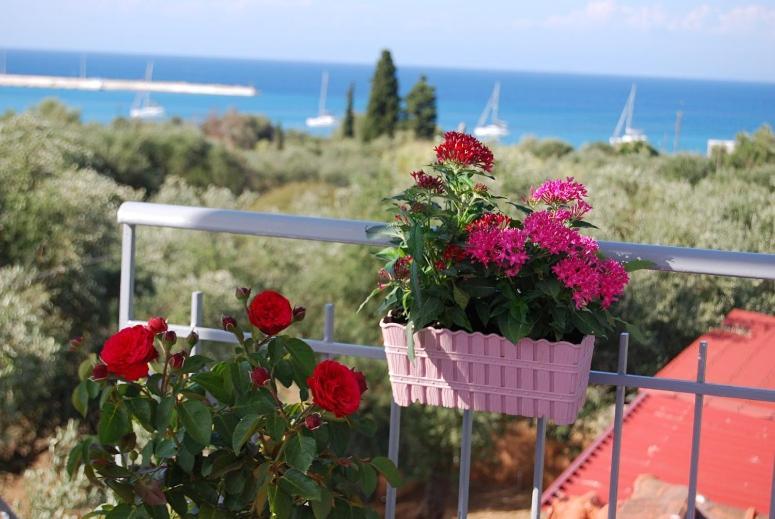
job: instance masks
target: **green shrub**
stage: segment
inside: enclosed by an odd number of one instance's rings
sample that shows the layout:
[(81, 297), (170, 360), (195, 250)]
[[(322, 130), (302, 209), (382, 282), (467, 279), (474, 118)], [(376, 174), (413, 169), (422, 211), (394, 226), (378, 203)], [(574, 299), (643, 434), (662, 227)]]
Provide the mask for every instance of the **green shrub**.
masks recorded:
[(682, 154), (673, 156), (664, 157), (663, 161), (657, 172), (665, 178), (676, 181), (687, 181), (691, 184), (694, 185), (709, 175), (714, 171), (714, 166), (711, 160), (700, 156), (688, 154)]
[(519, 145), (519, 147), (541, 159), (555, 158), (559, 158), (573, 152), (574, 148), (566, 142), (555, 139), (546, 139), (540, 140), (533, 138), (525, 138)]
[(737, 136), (735, 150), (730, 154), (723, 154), (724, 162), (735, 168), (750, 168), (761, 165), (775, 163), (775, 135), (772, 130), (768, 125), (764, 125), (751, 135), (746, 133), (742, 133)]
[(79, 468), (72, 478), (67, 475), (66, 468), (68, 454), (78, 442), (78, 423), (74, 420), (69, 420), (65, 426), (58, 428), (48, 442), (48, 457), (51, 466), (27, 470), (24, 474), (24, 486), (29, 506), (25, 515), (28, 519), (76, 519), (106, 500), (108, 496), (104, 490), (91, 484), (85, 475), (83, 468)]
[(634, 142), (627, 142), (615, 145), (614, 147), (617, 153), (621, 155), (641, 155), (653, 157), (660, 155), (658, 151), (646, 141), (636, 141)]
[[(61, 415), (62, 402), (52, 398), (65, 393), (66, 389), (57, 378), (57, 365), (65, 360), (62, 345), (49, 335), (60, 321), (51, 307), (49, 295), (44, 286), (35, 281), (35, 273), (17, 266), (0, 268), (0, 467), (17, 468), (12, 462), (17, 455), (27, 459), (35, 454), (34, 442), (42, 428), (50, 429), (50, 425)], [(63, 393), (57, 395), (57, 388)]]

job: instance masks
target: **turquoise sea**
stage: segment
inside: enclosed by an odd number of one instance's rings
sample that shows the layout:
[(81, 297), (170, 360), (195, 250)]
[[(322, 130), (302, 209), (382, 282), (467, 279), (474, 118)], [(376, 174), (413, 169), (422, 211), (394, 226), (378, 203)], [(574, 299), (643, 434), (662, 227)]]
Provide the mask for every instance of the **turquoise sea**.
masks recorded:
[[(501, 83), (500, 117), (509, 124), (510, 134), (504, 141), (513, 142), (527, 136), (560, 138), (576, 146), (593, 141), (607, 141), (615, 126), (632, 84), (638, 84), (633, 125), (645, 132), (654, 146), (664, 151), (672, 151), (677, 110), (683, 114), (678, 150), (704, 152), (709, 138), (732, 139), (740, 131), (751, 132), (763, 124), (775, 123), (775, 84), (636, 77), (455, 69), (406, 66), (397, 63), (401, 91), (405, 93), (423, 73), (437, 89), (440, 126), (451, 130), (463, 122), (470, 130), (475, 125), (496, 81)], [(5, 68), (7, 73), (79, 76), (83, 62), (87, 77), (142, 79), (148, 62), (154, 61), (154, 80), (254, 85), (261, 94), (252, 98), (167, 94), (152, 94), (152, 100), (164, 106), (167, 114), (198, 122), (212, 113), (234, 108), (245, 113), (263, 114), (287, 128), (304, 129), (304, 119), (317, 113), (321, 74), (324, 70), (330, 73), (328, 109), (339, 117), (344, 111), (346, 89), (351, 82), (355, 83), (356, 111), (365, 110), (373, 65), (308, 63), (255, 60), (19, 50), (5, 50)], [(85, 121), (107, 122), (116, 117), (127, 116), (136, 94), (130, 92), (94, 92), (0, 87), (0, 110), (22, 110), (51, 95), (80, 110)]]

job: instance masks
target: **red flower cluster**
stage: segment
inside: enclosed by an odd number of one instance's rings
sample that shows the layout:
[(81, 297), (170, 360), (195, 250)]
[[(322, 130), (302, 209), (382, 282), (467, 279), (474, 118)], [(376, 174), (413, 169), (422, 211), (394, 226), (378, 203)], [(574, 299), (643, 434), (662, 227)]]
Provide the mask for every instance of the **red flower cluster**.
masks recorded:
[(394, 274), (396, 279), (407, 279), (410, 275), (410, 267), (412, 260), (412, 256), (404, 256), (397, 259), (394, 264), (393, 268)]
[(360, 404), (362, 393), (365, 389), (365, 380), (361, 374), (333, 360), (324, 360), (315, 367), (312, 375), (306, 380), (311, 391), (314, 403), (320, 407), (333, 413), (338, 417), (348, 416), (356, 412)]
[(266, 335), (275, 335), (292, 324), (294, 318), (293, 311), (289, 301), (283, 296), (275, 291), (268, 290), (262, 292), (255, 296), (248, 307), (248, 318), (253, 325)]
[(442, 254), (443, 260), (453, 263), (463, 261), (466, 257), (465, 250), (461, 247), (455, 244), (448, 244), (445, 248)]
[(442, 258), (435, 263), (436, 268), (439, 270), (446, 268), (448, 265), (462, 262), (467, 257), (466, 252), (463, 248), (455, 244), (448, 244), (442, 252)]
[(497, 228), (503, 229), (509, 225), (512, 220), (506, 215), (498, 213), (487, 213), (467, 226), (465, 230), (469, 233), (479, 230), (483, 230)]
[(492, 151), (472, 136), (463, 133), (451, 131), (444, 134), (444, 141), (435, 148), (438, 163), (447, 162), (452, 162), (466, 166), (471, 166), (480, 168), (487, 172), (491, 172), (494, 160)]
[(134, 381), (147, 376), (149, 369), (148, 363), (157, 358), (158, 354), (153, 343), (155, 334), (148, 326), (137, 325), (122, 330), (107, 339), (100, 354), (101, 359), (108, 371), (127, 381)]
[(437, 194), (444, 194), (444, 184), (441, 178), (428, 175), (422, 171), (418, 170), (411, 173), (411, 175), (414, 179), (417, 186), (423, 189), (426, 189)]

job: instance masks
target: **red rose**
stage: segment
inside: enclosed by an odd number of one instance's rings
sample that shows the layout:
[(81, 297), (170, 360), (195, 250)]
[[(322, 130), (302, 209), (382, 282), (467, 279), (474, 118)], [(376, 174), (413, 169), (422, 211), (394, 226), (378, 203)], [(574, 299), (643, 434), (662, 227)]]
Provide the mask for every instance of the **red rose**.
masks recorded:
[(254, 297), (248, 308), (248, 317), (251, 323), (267, 335), (275, 335), (289, 326), (293, 321), (293, 312), (289, 301), (284, 296), (274, 291), (268, 290), (260, 293)]
[(355, 373), (342, 364), (332, 360), (325, 360), (316, 366), (311, 376), (307, 379), (307, 383), (312, 393), (314, 403), (320, 407), (333, 413), (338, 417), (342, 417), (350, 415), (357, 411), (361, 400), (361, 387)]
[(368, 388), (367, 382), (363, 373), (352, 368), (351, 371), (355, 376), (360, 388), (361, 393), (364, 393)]
[(137, 325), (122, 330), (107, 339), (100, 354), (101, 361), (107, 366), (107, 370), (128, 381), (134, 381), (148, 375), (148, 362), (154, 360), (158, 355), (153, 345), (154, 333), (143, 325)]
[(152, 318), (148, 320), (147, 327), (154, 335), (167, 331), (168, 327), (166, 320), (162, 317), (157, 316)]

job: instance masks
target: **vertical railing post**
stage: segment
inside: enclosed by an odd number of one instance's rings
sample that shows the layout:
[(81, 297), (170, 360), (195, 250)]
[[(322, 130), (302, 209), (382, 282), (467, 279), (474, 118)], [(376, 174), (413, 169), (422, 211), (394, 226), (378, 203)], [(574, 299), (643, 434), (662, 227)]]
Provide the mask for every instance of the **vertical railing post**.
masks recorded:
[(472, 439), (473, 411), (468, 409), (463, 412), (459, 477), (458, 514), (458, 519), (467, 519), (468, 505), (470, 478), (471, 446)]
[(536, 439), (534, 459), (533, 487), (531, 497), (531, 508), (530, 515), (531, 519), (540, 519), (541, 509), (541, 499), (543, 484), (543, 475), (545, 459), (546, 418), (542, 416), (537, 418), (536, 423)]
[[(689, 480), (687, 510), (687, 519), (695, 519), (696, 513), (696, 499), (701, 428), (704, 395), (695, 393), (694, 421), (693, 425)], [(697, 383), (704, 383), (705, 379), (707, 348), (707, 341), (701, 341), (699, 347), (697, 378)]]
[[(335, 305), (331, 303), (327, 303), (324, 308), (324, 327), (323, 342), (333, 342), (334, 332)], [(327, 359), (331, 357), (331, 355), (326, 353), (321, 355), (322, 358)]]
[(770, 483), (772, 486), (770, 489), (770, 519), (775, 519), (775, 458), (773, 458), (772, 463), (772, 482)]
[[(399, 455), (400, 425), (401, 421), (401, 408), (395, 401), (391, 400), (390, 415), (390, 422), (388, 446), (388, 458), (398, 467)], [(396, 489), (388, 483), (387, 488), (385, 514), (385, 519), (394, 519), (396, 510), (396, 498), (397, 500)]]
[(119, 328), (123, 328), (134, 316), (133, 308), (134, 304), (135, 264), (135, 225), (122, 224), (122, 240), (121, 263), (119, 304)]
[(769, 519), (775, 519), (775, 457), (773, 460), (773, 470), (771, 482), (771, 489), (770, 504)]
[[(621, 385), (617, 385), (616, 390), (612, 453), (609, 486), (608, 511), (608, 519), (615, 519), (617, 514), (619, 477), (623, 422), (625, 391), (625, 386)], [(629, 333), (621, 333), (619, 343), (617, 374), (626, 376), (627, 368)]]
[[(190, 325), (193, 331), (199, 327), (203, 326), (203, 293), (200, 291), (193, 291), (191, 297)], [(199, 342), (192, 347), (191, 355), (195, 355), (199, 353)]]

